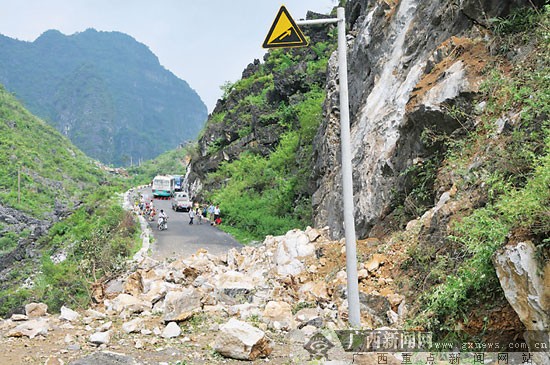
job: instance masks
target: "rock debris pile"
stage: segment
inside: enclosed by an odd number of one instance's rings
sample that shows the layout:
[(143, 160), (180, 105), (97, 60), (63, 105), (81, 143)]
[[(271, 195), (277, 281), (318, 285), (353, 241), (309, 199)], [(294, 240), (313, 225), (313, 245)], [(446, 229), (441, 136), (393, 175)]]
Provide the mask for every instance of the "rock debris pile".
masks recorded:
[[(129, 347), (133, 356), (138, 350), (161, 346), (163, 340), (189, 344), (197, 342), (197, 330), (186, 333), (181, 329), (200, 320), (208, 321), (207, 338), (210, 351), (226, 358), (249, 360), (290, 356), (288, 343), (297, 343), (302, 348), (309, 338), (322, 329), (330, 330), (347, 328), (347, 315), (345, 253), (343, 241), (330, 241), (326, 230), (309, 228), (304, 231), (294, 230), (282, 236), (267, 237), (263, 244), (256, 247), (245, 247), (240, 250), (232, 249), (225, 255), (213, 256), (203, 249), (189, 257), (160, 262), (147, 257), (125, 276), (107, 283), (93, 293), (98, 306), (80, 314), (64, 307), (58, 317), (48, 315), (44, 304), (30, 303), (26, 308), (26, 313), (1, 322), (2, 337), (47, 337), (59, 330), (75, 328), (75, 333), (64, 336), (65, 349), (103, 349), (128, 353)], [(371, 328), (398, 325), (407, 309), (402, 297), (385, 287), (361, 292), (362, 322)], [(380, 278), (387, 259), (384, 255), (375, 254), (359, 266), (359, 276), (362, 283), (373, 280), (383, 284), (392, 282), (390, 278)], [(205, 356), (195, 352), (195, 358)]]

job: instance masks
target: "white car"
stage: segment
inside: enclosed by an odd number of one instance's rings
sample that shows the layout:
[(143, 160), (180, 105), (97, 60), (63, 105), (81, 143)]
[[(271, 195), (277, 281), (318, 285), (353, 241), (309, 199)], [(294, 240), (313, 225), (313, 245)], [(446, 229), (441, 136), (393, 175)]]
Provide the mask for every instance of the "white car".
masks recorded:
[(188, 212), (192, 207), (192, 203), (189, 198), (188, 194), (184, 192), (176, 192), (173, 197), (171, 205), (172, 205), (172, 209), (175, 211), (183, 211)]

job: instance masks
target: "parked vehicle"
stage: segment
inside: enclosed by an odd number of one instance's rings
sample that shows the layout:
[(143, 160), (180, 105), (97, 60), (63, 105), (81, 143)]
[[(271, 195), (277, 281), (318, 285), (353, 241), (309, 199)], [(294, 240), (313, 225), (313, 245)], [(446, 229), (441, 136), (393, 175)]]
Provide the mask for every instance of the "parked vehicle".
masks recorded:
[(192, 203), (187, 193), (183, 192), (177, 192), (174, 196), (171, 203), (173, 211), (182, 211), (189, 212), (189, 211), (192, 207)]
[(183, 176), (179, 175), (174, 175), (175, 183), (175, 191), (178, 192), (183, 190)]
[(152, 193), (154, 197), (170, 197), (174, 195), (175, 189), (175, 180), (173, 176), (165, 175), (158, 175), (153, 179), (152, 188)]

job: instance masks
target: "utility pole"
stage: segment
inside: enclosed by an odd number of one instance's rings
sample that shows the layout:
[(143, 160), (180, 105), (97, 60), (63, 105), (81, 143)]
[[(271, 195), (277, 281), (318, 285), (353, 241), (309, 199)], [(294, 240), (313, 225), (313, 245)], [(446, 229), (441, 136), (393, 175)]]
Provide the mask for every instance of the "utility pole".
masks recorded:
[(337, 23), (338, 37), (339, 90), (340, 107), (341, 149), (342, 169), (344, 222), (346, 249), (347, 294), (349, 318), (350, 324), (354, 327), (360, 327), (360, 310), (357, 267), (356, 242), (354, 215), (352, 169), (352, 161), (350, 129), (347, 65), (347, 52), (345, 10), (342, 6), (337, 8), (337, 18), (306, 20), (295, 22), (285, 7), (282, 5), (263, 43), (263, 48), (279, 48), (306, 47), (309, 43), (297, 25), (313, 25)]
[(17, 201), (19, 205), (21, 202), (21, 168), (22, 167), (18, 166), (18, 185), (18, 196)]
[(339, 82), (341, 154), (343, 190), (344, 220), (346, 255), (346, 267), (347, 279), (349, 320), (351, 325), (355, 327), (361, 327), (360, 316), (360, 308), (358, 284), (356, 242), (354, 215), (352, 168), (352, 161), (350, 127), (348, 85), (347, 54), (345, 11), (344, 7), (337, 7), (337, 18), (297, 21), (296, 25), (307, 25), (337, 23), (338, 35), (338, 50)]

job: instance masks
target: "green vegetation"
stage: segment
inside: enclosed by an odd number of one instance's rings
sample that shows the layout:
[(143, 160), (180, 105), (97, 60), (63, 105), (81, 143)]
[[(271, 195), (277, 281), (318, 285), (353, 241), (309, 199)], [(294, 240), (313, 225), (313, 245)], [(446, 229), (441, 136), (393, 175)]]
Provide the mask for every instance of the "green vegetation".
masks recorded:
[[(529, 240), (537, 247), (540, 264), (550, 261), (550, 218), (548, 214), (550, 203), (550, 81), (548, 77), (550, 73), (550, 5), (541, 10), (522, 9), (505, 19), (500, 19), (495, 28), (500, 44), (516, 48), (527, 41), (536, 41), (534, 49), (510, 73), (497, 65), (493, 66), (482, 89), (482, 98), (487, 104), (476, 131), (450, 149), (444, 162), (444, 169), (458, 171), (463, 176), (459, 182), (461, 192), (482, 187), (486, 195), (486, 204), (473, 210), (452, 225), (449, 241), (449, 256), (439, 251), (436, 262), (455, 263), (441, 270), (441, 265), (428, 263), (422, 257), (433, 262), (435, 252), (420, 244), (413, 252), (413, 260), (426, 265), (427, 276), (424, 285), (428, 280), (436, 285), (422, 296), (420, 306), (423, 310), (413, 323), (435, 331), (454, 330), (458, 321), (467, 322), (468, 316), (474, 309), (505, 301), (492, 261), (495, 251), (509, 241)], [(501, 130), (497, 135), (496, 128), (503, 119), (515, 115), (508, 130)], [(484, 156), (483, 166), (476, 169), (469, 168), (474, 157)]]
[[(25, 219), (36, 219), (37, 224), (45, 228), (57, 220), (48, 233), (37, 240), (31, 227), (23, 229), (15, 225), (5, 224), (0, 227), (0, 253), (9, 261), (11, 252), (33, 252), (28, 256), (22, 253), (10, 269), (2, 272), (6, 276), (0, 285), (0, 315), (10, 314), (31, 300), (46, 302), (53, 312), (64, 304), (74, 307), (87, 304), (90, 299), (89, 287), (92, 282), (111, 276), (122, 268), (124, 261), (139, 245), (139, 233), (132, 217), (121, 208), (116, 193), (123, 191), (123, 182), (111, 177), (51, 127), (29, 113), (8, 93), (0, 86), (0, 205), (4, 208), (12, 208), (16, 214), (24, 214)], [(35, 285), (22, 285), (29, 277)], [(20, 196), (18, 192), (18, 174), (20, 178)]]
[(184, 81), (179, 79), (159, 64), (157, 57), (144, 45), (127, 35), (117, 32), (99, 32), (93, 29), (67, 36), (53, 30), (47, 31), (33, 42), (23, 42), (0, 35), (0, 68), (5, 71), (0, 76), (0, 82), (17, 95), (31, 112), (39, 116), (67, 136), (77, 146), (89, 156), (108, 164), (127, 166), (140, 160), (153, 158), (187, 140), (195, 139), (207, 117), (207, 108), (193, 89)]
[[(86, 188), (98, 185), (106, 181), (107, 176), (86, 156), (52, 128), (33, 116), (18, 103), (13, 96), (8, 93), (0, 86), (0, 162), (0, 203), (28, 213), (33, 216), (41, 219), (46, 217), (54, 208), (56, 204), (68, 206), (87, 193)], [(18, 170), (20, 177), (20, 195), (18, 200)]]
[[(312, 220), (311, 196), (312, 148), (313, 140), (323, 116), (324, 88), (328, 59), (335, 46), (332, 41), (314, 43), (308, 48), (290, 50), (276, 49), (269, 52), (264, 63), (257, 64), (255, 71), (248, 76), (234, 83), (227, 82), (222, 86), (224, 103), (213, 112), (202, 134), (201, 146), (206, 145), (202, 156), (194, 155), (193, 160), (220, 160), (223, 151), (223, 162), (215, 162), (218, 166), (203, 179), (204, 189), (202, 196), (205, 200), (219, 205), (222, 212), (223, 223), (220, 228), (232, 234), (242, 242), (261, 240), (267, 235), (284, 233), (292, 228), (305, 228)], [(239, 144), (247, 144), (244, 148)]]
[(150, 184), (153, 179), (156, 175), (169, 173), (176, 175), (185, 175), (186, 165), (186, 159), (192, 152), (196, 148), (195, 144), (188, 144), (186, 147), (166, 152), (160, 155), (154, 159), (143, 162), (141, 165), (128, 168), (128, 172), (132, 176), (129, 182), (129, 186), (136, 186)]
[(324, 93), (317, 87), (303, 95), (303, 101), (289, 106), (283, 105), (272, 115), (264, 115), (263, 118), (277, 118), (281, 124), (296, 124), (297, 128), (289, 130), (280, 137), (279, 143), (270, 155), (264, 156), (248, 152), (242, 154), (238, 160), (223, 163), (216, 172), (209, 175), (209, 179), (224, 183), (224, 187), (210, 194), (209, 200), (219, 203), (224, 217), (222, 228), (233, 234), (241, 241), (257, 240), (271, 234), (282, 234), (289, 230), (310, 224), (312, 214), (307, 191), (307, 185), (310, 174), (310, 161), (312, 141), (322, 116), (322, 104), (324, 100)]
[[(102, 203), (93, 199), (81, 207), (65, 220), (54, 225), (50, 231), (49, 235), (41, 240), (43, 252), (42, 263), (42, 273), (35, 278), (36, 284), (29, 292), (33, 299), (43, 301), (53, 310), (59, 309), (63, 304), (68, 305), (82, 307), (88, 304), (91, 298), (89, 291), (90, 285), (100, 279), (112, 277), (124, 268), (124, 263), (139, 243), (139, 233), (130, 213), (122, 209), (118, 200), (114, 199)], [(67, 259), (57, 264), (52, 261), (52, 257), (61, 252), (66, 255)]]

